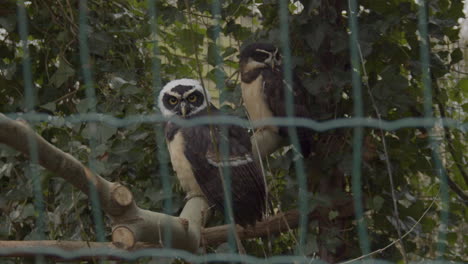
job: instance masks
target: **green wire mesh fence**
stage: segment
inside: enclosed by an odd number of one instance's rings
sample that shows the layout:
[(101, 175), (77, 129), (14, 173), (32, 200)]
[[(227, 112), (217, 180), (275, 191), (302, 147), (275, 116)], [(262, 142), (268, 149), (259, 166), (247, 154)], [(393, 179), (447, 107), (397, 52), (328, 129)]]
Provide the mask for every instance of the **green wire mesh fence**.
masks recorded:
[[(450, 207), (449, 185), (436, 138), (436, 127), (455, 129), (465, 132), (468, 128), (468, 123), (448, 118), (439, 118), (434, 116), (430, 66), (430, 40), (428, 30), (428, 6), (426, 1), (418, 1), (418, 23), (420, 68), (422, 78), (424, 115), (420, 117), (408, 117), (390, 121), (365, 117), (362, 84), (367, 85), (363, 80), (366, 74), (359, 38), (359, 6), (357, 0), (349, 0), (347, 11), (349, 38), (349, 49), (351, 69), (353, 113), (351, 118), (340, 118), (321, 122), (302, 118), (293, 117), (293, 97), (290, 90), (285, 89), (288, 118), (274, 118), (251, 123), (239, 117), (226, 118), (222, 117), (203, 117), (190, 120), (171, 120), (182, 126), (191, 126), (203, 124), (233, 124), (249, 128), (267, 125), (288, 126), (290, 141), (296, 149), (300, 149), (296, 127), (306, 127), (319, 132), (342, 128), (352, 128), (352, 170), (350, 186), (354, 204), (360, 255), (371, 256), (373, 251), (363, 203), (362, 157), (365, 128), (373, 128), (386, 131), (393, 131), (404, 128), (425, 128), (429, 131), (433, 165), (440, 181), (440, 197), (441, 201), (440, 220), (438, 227), (437, 250), (438, 256), (442, 256), (446, 250)], [(33, 124), (47, 122), (54, 127), (66, 123), (78, 123), (88, 122), (92, 131), (97, 129), (96, 124), (103, 123), (116, 128), (123, 128), (135, 125), (147, 124), (153, 126), (157, 146), (165, 146), (163, 123), (166, 119), (154, 112), (146, 114), (127, 115), (119, 119), (110, 113), (98, 113), (97, 105), (96, 84), (93, 77), (93, 67), (88, 40), (90, 34), (88, 1), (79, 0), (78, 35), (82, 79), (84, 83), (88, 113), (61, 117), (55, 117), (48, 114), (33, 112), (38, 100), (33, 82), (33, 77), (28, 34), (28, 19), (24, 0), (17, 2), (18, 25), (23, 60), (24, 102), (26, 113), (5, 113), (8, 118), (13, 119), (21, 118)], [(197, 255), (170, 247), (174, 238), (170, 227), (164, 228), (162, 238), (164, 247), (159, 249), (145, 249), (132, 252), (97, 248), (92, 252), (97, 256), (109, 256), (132, 260), (150, 256), (155, 257), (181, 258), (186, 261), (198, 263), (203, 262), (284, 263), (313, 263), (322, 261), (313, 257), (307, 257), (306, 246), (309, 242), (309, 206), (307, 167), (303, 159), (294, 159), (295, 174), (297, 178), (298, 191), (297, 196), (299, 217), (295, 255), (276, 256), (264, 259), (246, 255), (236, 254), (234, 230), (230, 228), (228, 243), (229, 253)], [(33, 187), (35, 215), (35, 223), (38, 241), (47, 239), (45, 200), (38, 169), (39, 160), (37, 143), (31, 134), (28, 141), (30, 163), (26, 173)], [(163, 84), (161, 74), (163, 65), (158, 57), (163, 52), (158, 45), (161, 36), (158, 21), (161, 17), (156, 0), (149, 0), (146, 4), (150, 20), (151, 42), (149, 46), (151, 50), (152, 102), (157, 106), (157, 98)], [(289, 20), (290, 10), (289, 1), (279, 1), (277, 13), (279, 20), (279, 44), (283, 51), (284, 77), (286, 83), (292, 83), (293, 62)], [(223, 65), (222, 51), (216, 42), (221, 34), (223, 1), (208, 1), (207, 6), (215, 25), (211, 28), (215, 45), (214, 69), (220, 69)], [(94, 233), (98, 242), (106, 242), (105, 223), (95, 184), (89, 184), (89, 195)], [(17, 248), (0, 249), (0, 256), (7, 256), (13, 252), (20, 252), (38, 255), (54, 255), (66, 259), (74, 259), (90, 253), (86, 250), (66, 251), (56, 248), (44, 247), (39, 249)], [(169, 160), (164, 148), (157, 147), (156, 160), (164, 197), (173, 197), (173, 180), (170, 175)], [(93, 172), (97, 169), (96, 156), (97, 141), (92, 136), (88, 144), (90, 149), (88, 165)], [(225, 223), (229, 224), (232, 217), (231, 195), (226, 191), (226, 218)], [(163, 212), (169, 214), (174, 211), (174, 201), (170, 198), (163, 200)], [(224, 76), (215, 70), (215, 87), (224, 87)], [(229, 170), (224, 173), (227, 180), (225, 190), (230, 190)], [(220, 104), (226, 100), (227, 95), (221, 89), (220, 94)], [(223, 143), (220, 152), (226, 154), (227, 146)], [(190, 5), (190, 1), (181, 1), (180, 5)], [(36, 262), (45, 262), (43, 258), (37, 257)], [(243, 0), (238, 5), (245, 4)]]

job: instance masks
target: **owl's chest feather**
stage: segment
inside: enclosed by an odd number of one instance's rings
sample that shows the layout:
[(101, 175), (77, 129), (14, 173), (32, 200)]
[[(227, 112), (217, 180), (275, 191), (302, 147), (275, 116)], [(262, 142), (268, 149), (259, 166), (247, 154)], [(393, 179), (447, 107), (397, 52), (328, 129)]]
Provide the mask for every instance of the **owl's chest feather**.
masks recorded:
[[(242, 82), (241, 85), (243, 102), (251, 120), (254, 121), (273, 117), (273, 114), (268, 105), (265, 99), (263, 83), (263, 77), (260, 73), (257, 78), (253, 81), (249, 83)], [(277, 127), (270, 126), (271, 129), (277, 130)]]
[(168, 149), (170, 154), (171, 162), (176, 173), (179, 181), (182, 188), (187, 194), (187, 196), (203, 195), (199, 185), (196, 180), (193, 173), (192, 167), (190, 163), (185, 156), (185, 144), (184, 139), (180, 130), (174, 135), (172, 140), (168, 142)]

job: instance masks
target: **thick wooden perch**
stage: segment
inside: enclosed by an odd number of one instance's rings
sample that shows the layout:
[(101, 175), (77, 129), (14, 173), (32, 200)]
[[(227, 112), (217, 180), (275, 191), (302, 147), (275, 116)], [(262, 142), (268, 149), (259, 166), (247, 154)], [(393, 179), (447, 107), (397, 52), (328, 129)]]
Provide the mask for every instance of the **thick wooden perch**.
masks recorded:
[(12, 120), (0, 113), (0, 142), (13, 148), (30, 157), (30, 143), (36, 142), (38, 163), (45, 168), (66, 180), (89, 196), (92, 189), (96, 190), (103, 211), (111, 218), (113, 226), (112, 240), (115, 246), (125, 249), (133, 248), (137, 242), (144, 242), (154, 244), (164, 241), (164, 230), (169, 227), (172, 232), (172, 247), (195, 252), (199, 247), (201, 227), (204, 223), (204, 212), (208, 210), (208, 204), (203, 198), (197, 197), (190, 199), (186, 204), (180, 216), (176, 217), (142, 209), (137, 206), (129, 189), (118, 183), (109, 182), (100, 176), (94, 173), (75, 158), (52, 145), (34, 131), (24, 122)]
[[(78, 259), (83, 260), (91, 260), (100, 255), (96, 253), (100, 250), (104, 250), (110, 252), (118, 252), (119, 248), (110, 242), (99, 242), (77, 241), (58, 241), (43, 240), (39, 241), (0, 241), (0, 249), (9, 251), (8, 257), (33, 257), (38, 254), (33, 251), (43, 252), (43, 248), (50, 248), (59, 249), (67, 252), (71, 252), (79, 250), (83, 252)], [(56, 254), (51, 253), (51, 254), (42, 255), (57, 260), (65, 260)], [(142, 249), (147, 247), (147, 245), (142, 243), (137, 243), (133, 249), (134, 250)]]

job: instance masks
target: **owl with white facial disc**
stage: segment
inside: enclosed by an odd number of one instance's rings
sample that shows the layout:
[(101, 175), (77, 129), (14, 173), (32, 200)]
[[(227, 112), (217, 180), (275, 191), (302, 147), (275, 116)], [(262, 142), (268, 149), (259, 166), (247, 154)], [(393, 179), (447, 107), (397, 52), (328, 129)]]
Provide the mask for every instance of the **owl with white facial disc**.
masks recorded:
[[(226, 167), (230, 171), (232, 206), (235, 223), (245, 226), (253, 225), (264, 216), (266, 208), (266, 186), (261, 170), (252, 158), (250, 138), (246, 130), (240, 126), (230, 125), (223, 125), (226, 129), (226, 135), (221, 133), (221, 125), (209, 124), (190, 126), (180, 126), (176, 122), (168, 121), (165, 127), (165, 134), (172, 165), (182, 188), (187, 194), (187, 198), (198, 196), (206, 197), (209, 204), (224, 213), (224, 201), (223, 172)], [(159, 99), (159, 108), (165, 117), (177, 116), (184, 119), (206, 116), (216, 116), (222, 113), (210, 103), (210, 95), (197, 80), (189, 79), (179, 79), (167, 83), (160, 92)], [(226, 140), (229, 147), (228, 155), (220, 155), (220, 143)]]

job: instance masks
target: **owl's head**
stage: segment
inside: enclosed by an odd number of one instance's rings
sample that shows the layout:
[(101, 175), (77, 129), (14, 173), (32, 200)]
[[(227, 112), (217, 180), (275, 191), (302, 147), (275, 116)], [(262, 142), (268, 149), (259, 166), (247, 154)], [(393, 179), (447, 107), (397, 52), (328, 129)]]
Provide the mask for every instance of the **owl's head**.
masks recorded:
[(210, 95), (197, 80), (189, 79), (179, 79), (171, 81), (164, 86), (159, 95), (158, 101), (158, 105), (162, 113), (166, 117), (171, 117), (176, 115), (182, 118), (187, 118), (207, 108), (207, 107), (210, 102)]
[(241, 51), (240, 56), (240, 67), (241, 73), (245, 73), (251, 70), (258, 68), (262, 68), (269, 67), (274, 68), (281, 65), (282, 61), (282, 57), (279, 49), (275, 46), (269, 43), (253, 43), (248, 45)]

